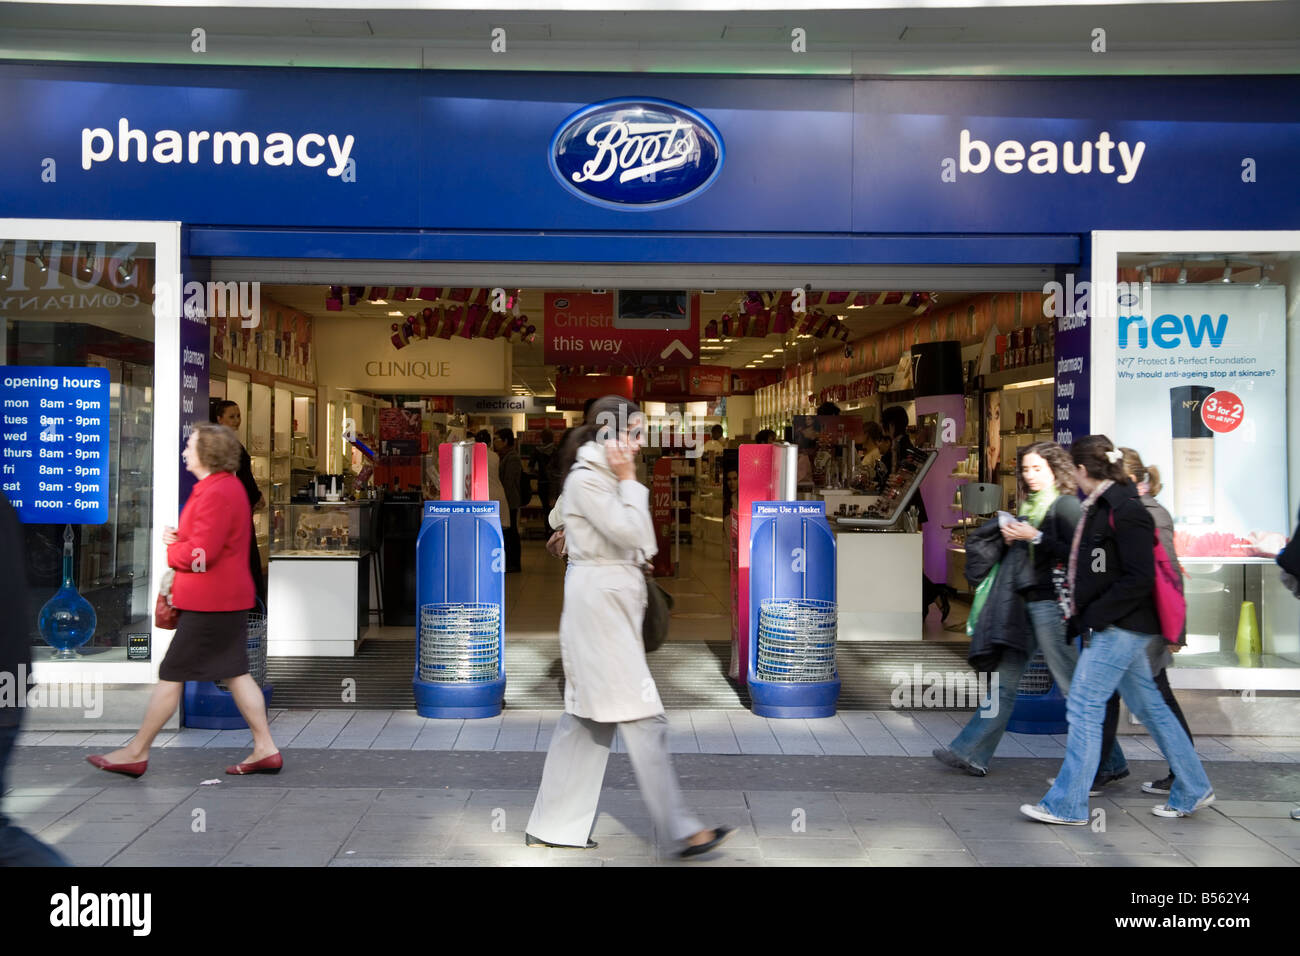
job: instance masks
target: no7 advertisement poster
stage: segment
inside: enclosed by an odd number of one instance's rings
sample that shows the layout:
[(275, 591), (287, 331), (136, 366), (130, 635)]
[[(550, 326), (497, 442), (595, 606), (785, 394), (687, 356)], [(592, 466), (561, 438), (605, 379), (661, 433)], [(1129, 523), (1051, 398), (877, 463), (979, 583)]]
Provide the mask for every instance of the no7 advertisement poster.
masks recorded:
[(1153, 285), (1149, 297), (1121, 298), (1117, 327), (1116, 434), (1112, 436), (1119, 446), (1134, 448), (1147, 466), (1156, 466), (1163, 487), (1157, 499), (1175, 517), (1175, 549), (1184, 557), (1250, 557), (1278, 550), (1289, 529), (1286, 475), (1286, 340), (1285, 293), (1282, 287), (1233, 287), (1229, 285)]

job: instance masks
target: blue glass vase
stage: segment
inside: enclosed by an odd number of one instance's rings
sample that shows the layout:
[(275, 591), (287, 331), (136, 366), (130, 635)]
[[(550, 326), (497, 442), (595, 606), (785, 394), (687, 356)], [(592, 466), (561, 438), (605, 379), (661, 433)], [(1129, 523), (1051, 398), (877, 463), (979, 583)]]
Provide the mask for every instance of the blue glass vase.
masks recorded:
[(74, 650), (86, 644), (94, 634), (97, 622), (94, 608), (78, 593), (73, 580), (73, 532), (70, 524), (65, 527), (61, 587), (41, 610), (38, 621), (38, 628), (43, 638), (56, 652), (52, 657), (57, 660), (69, 660), (77, 658)]

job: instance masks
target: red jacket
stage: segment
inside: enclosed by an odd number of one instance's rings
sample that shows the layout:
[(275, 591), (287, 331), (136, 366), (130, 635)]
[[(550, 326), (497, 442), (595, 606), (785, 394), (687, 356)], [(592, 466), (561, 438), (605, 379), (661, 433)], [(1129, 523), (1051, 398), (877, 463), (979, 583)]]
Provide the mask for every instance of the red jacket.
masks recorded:
[(182, 610), (217, 612), (254, 608), (256, 596), (249, 563), (251, 525), (251, 512), (246, 492), (236, 476), (227, 472), (215, 472), (196, 484), (180, 516), (177, 540), (167, 548), (168, 565), (176, 571), (172, 598), (173, 606)]

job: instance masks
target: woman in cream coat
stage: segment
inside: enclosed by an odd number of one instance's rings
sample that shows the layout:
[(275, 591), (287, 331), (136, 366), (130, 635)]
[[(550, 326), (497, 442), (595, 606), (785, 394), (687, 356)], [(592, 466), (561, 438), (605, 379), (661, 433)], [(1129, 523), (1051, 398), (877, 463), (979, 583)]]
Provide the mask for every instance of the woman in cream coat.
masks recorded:
[(729, 835), (728, 827), (705, 829), (686, 808), (667, 749), (667, 718), (646, 662), (641, 633), (646, 603), (646, 584), (641, 566), (657, 552), (648, 503), (648, 489), (635, 480), (635, 456), (640, 447), (641, 411), (630, 400), (612, 396), (599, 400), (567, 451), (572, 458), (556, 510), (562, 522), (569, 561), (560, 626), (561, 655), (566, 679), (565, 710), (553, 733), (540, 788), (526, 832), (528, 846), (595, 848), (590, 838), (614, 730), (620, 729), (641, 791), (661, 839), (676, 841), (680, 856), (694, 856), (712, 849)]

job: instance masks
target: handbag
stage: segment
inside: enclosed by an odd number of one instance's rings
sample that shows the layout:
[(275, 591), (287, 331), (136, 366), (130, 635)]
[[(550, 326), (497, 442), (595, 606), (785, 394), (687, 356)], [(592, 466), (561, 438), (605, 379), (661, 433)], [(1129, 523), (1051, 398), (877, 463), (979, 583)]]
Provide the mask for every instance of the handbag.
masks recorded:
[(671, 612), (674, 602), (672, 596), (665, 591), (654, 578), (651, 570), (645, 570), (647, 599), (643, 623), (643, 641), (646, 652), (654, 652), (666, 641)]
[(175, 630), (178, 625), (180, 612), (171, 602), (172, 589), (175, 573), (173, 569), (168, 569), (163, 575), (155, 605), (154, 622), (157, 628), (167, 630)]
[(993, 588), (1001, 562), (997, 562), (976, 588), (966, 623), (966, 630), (968, 637), (973, 637), (975, 632), (979, 616), (987, 599)]

